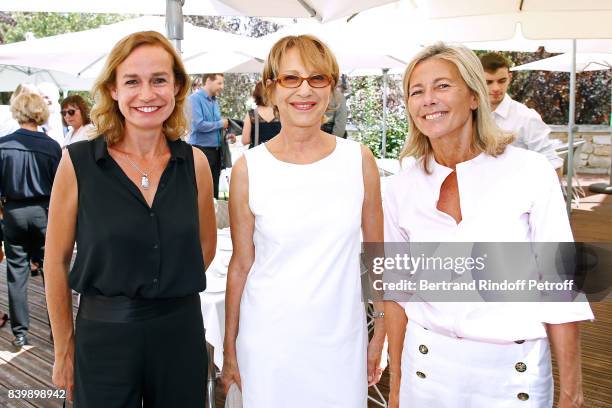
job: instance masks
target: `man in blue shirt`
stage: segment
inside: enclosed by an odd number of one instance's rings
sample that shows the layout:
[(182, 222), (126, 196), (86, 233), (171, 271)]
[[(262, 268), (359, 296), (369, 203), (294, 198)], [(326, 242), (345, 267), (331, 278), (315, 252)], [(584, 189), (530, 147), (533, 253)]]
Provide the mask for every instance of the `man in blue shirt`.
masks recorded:
[(208, 160), (213, 177), (214, 197), (218, 198), (219, 177), (222, 168), (221, 153), (221, 146), (223, 134), (223, 129), (228, 128), (228, 119), (221, 117), (219, 105), (216, 99), (222, 92), (224, 85), (224, 75), (221, 73), (203, 74), (201, 88), (188, 97), (191, 105), (191, 133), (188, 140), (189, 143), (203, 151)]

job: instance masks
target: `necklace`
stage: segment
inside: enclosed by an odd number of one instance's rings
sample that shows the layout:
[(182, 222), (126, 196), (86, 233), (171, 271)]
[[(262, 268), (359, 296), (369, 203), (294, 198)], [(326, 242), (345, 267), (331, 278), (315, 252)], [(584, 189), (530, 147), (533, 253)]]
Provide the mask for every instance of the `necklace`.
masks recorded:
[(124, 156), (130, 165), (135, 169), (141, 174), (141, 180), (140, 184), (143, 189), (147, 190), (150, 186), (150, 182), (148, 176), (148, 172), (146, 172), (142, 171), (124, 152)]

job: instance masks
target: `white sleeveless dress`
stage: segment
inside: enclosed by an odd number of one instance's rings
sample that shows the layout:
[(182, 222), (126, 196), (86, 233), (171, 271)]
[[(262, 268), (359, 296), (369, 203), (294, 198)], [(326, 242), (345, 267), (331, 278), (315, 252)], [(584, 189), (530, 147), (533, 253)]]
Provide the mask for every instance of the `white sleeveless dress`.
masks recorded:
[(336, 137), (336, 148), (330, 155), (315, 163), (302, 165), (283, 162), (275, 158), (263, 144), (246, 152), (249, 184), (249, 206), (255, 217), (254, 240), (255, 258), (242, 295), (237, 343), (237, 355), (242, 383), (244, 408), (362, 408), (367, 406), (367, 338), (365, 312), (361, 297), (360, 266), (359, 260), (361, 217), (364, 193), (360, 144)]

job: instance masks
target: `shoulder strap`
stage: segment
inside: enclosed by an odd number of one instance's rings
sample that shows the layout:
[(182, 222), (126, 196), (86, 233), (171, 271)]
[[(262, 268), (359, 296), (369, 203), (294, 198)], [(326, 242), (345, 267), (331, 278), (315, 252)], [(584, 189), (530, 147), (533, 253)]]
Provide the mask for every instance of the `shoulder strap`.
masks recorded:
[(254, 132), (255, 130), (254, 145), (252, 146), (256, 146), (259, 145), (259, 114), (255, 108), (254, 111)]

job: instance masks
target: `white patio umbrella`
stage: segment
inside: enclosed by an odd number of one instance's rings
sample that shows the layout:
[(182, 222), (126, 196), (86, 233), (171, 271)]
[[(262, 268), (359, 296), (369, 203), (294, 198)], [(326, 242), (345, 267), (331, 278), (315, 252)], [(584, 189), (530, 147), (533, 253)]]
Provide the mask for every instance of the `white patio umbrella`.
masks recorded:
[(240, 12), (245, 15), (264, 17), (284, 17), (307, 18), (313, 18), (321, 22), (326, 22), (343, 17), (347, 17), (364, 10), (390, 3), (398, 0), (285, 0), (267, 0), (263, 1), (241, 0), (217, 0), (220, 2)]
[(63, 72), (19, 66), (9, 65), (0, 65), (0, 92), (13, 92), (17, 86), (22, 83), (30, 83), (37, 84), (45, 82), (49, 82), (55, 84), (61, 91), (78, 90), (86, 90), (90, 89), (93, 81), (90, 79), (80, 78)]
[[(512, 71), (531, 70), (557, 71), (564, 72), (570, 72), (572, 64), (572, 55), (567, 53), (516, 66), (511, 68)], [(578, 73), (586, 71), (607, 70), (612, 68), (612, 53), (576, 53), (576, 72)]]
[[(524, 70), (543, 70), (550, 71), (571, 72), (572, 66), (572, 54), (563, 54), (536, 61), (511, 68), (513, 71)], [(608, 70), (612, 69), (612, 53), (576, 53), (575, 69), (577, 73), (586, 71), (603, 70)], [(591, 191), (598, 193), (612, 194), (612, 166), (611, 164), (610, 175), (610, 183), (597, 183), (590, 186)], [(612, 132), (612, 112), (610, 126)], [(611, 99), (611, 107), (612, 105), (612, 97)]]
[[(102, 1), (48, 0), (0, 0), (0, 10), (5, 11), (40, 12), (85, 13), (137, 14), (150, 15), (164, 15), (166, 12), (167, 0), (106, 0)], [(203, 0), (191, 1), (187, 0), (183, 6), (183, 14), (188, 15), (237, 15), (241, 13), (216, 0)]]
[[(63, 72), (82, 78), (96, 77), (103, 65), (106, 57), (116, 42), (127, 35), (137, 31), (152, 30), (165, 33), (165, 22), (163, 17), (145, 16), (89, 30), (69, 33), (10, 44), (0, 45), (0, 64), (25, 66)], [(183, 59), (187, 62), (191, 73), (214, 72), (224, 72), (232, 69), (236, 66), (248, 63), (254, 58), (247, 53), (255, 47), (256, 39), (185, 24), (185, 35)]]

